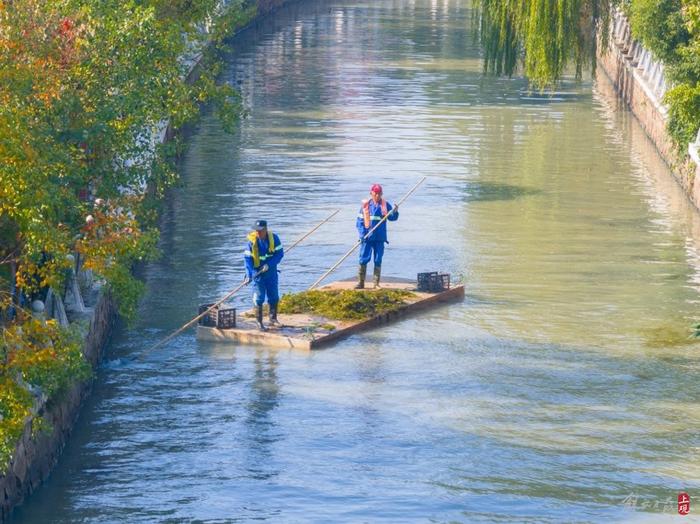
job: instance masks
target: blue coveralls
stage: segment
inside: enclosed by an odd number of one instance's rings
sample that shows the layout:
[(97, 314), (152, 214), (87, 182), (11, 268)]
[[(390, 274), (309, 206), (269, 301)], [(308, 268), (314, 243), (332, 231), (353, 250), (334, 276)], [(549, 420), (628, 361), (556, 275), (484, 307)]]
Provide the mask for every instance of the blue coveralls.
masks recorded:
[[(381, 267), (384, 250), (384, 243), (388, 243), (387, 236), (387, 221), (396, 221), (399, 217), (399, 212), (391, 213), (392, 207), (387, 201), (386, 206), (389, 218), (378, 227), (367, 240), (362, 243), (359, 254), (359, 264), (366, 265), (372, 258), (372, 253), (374, 253), (374, 267)], [(361, 240), (383, 217), (381, 203), (376, 203), (370, 199), (369, 202), (370, 227), (366, 228), (364, 224), (364, 207), (361, 206), (356, 222), (356, 226)]]
[[(256, 306), (262, 306), (266, 298), (268, 303), (272, 306), (276, 305), (279, 301), (278, 278), (278, 272), (277, 267), (284, 255), (284, 251), (282, 245), (278, 236), (273, 233), (275, 248), (273, 253), (268, 253), (269, 243), (267, 238), (262, 239), (256, 238), (255, 242), (257, 242), (260, 256), (260, 262), (258, 266), (254, 266), (254, 260), (252, 254), (253, 245), (251, 241), (247, 241), (244, 256), (246, 272), (247, 276), (253, 280), (253, 301)], [(255, 273), (266, 263), (269, 270), (254, 278)]]

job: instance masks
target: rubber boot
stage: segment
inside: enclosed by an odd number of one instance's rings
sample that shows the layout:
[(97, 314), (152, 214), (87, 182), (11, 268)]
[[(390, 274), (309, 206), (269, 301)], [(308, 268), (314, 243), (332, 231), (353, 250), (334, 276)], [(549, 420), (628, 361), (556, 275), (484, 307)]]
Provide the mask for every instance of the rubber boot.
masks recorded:
[(257, 306), (256, 317), (256, 324), (259, 330), (262, 331), (267, 331), (267, 328), (264, 326), (263, 321), (263, 307), (264, 306), (261, 305)]
[(381, 266), (375, 266), (374, 269), (374, 288), (379, 288), (380, 286)]
[(269, 306), (269, 325), (272, 326), (278, 327), (281, 325), (277, 318), (277, 304), (274, 304)]
[(360, 264), (358, 270), (358, 283), (355, 287), (355, 289), (364, 289), (364, 285), (366, 276), (367, 268), (366, 264)]

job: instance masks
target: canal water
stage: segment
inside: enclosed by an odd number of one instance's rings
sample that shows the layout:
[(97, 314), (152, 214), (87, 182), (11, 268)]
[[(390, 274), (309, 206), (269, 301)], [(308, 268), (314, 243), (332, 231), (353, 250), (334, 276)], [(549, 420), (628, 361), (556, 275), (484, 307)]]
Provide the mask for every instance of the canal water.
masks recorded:
[[(688, 337), (700, 310), (700, 223), (634, 120), (610, 98), (608, 81), (567, 82), (551, 93), (530, 92), (522, 79), (483, 78), (467, 0), (333, 1), (296, 3), (235, 37), (222, 79), (240, 87), (248, 112), (234, 136), (225, 134), (213, 116), (207, 114), (192, 137), (182, 167), (182, 182), (165, 209), (161, 259), (146, 270), (148, 292), (135, 327), (118, 331), (73, 436), (49, 482), (17, 513), (16, 522), (464, 522), (661, 521), (675, 517), (679, 491), (700, 495), (700, 393), (698, 349)], [(192, 330), (136, 361), (129, 360), (195, 315), (197, 305), (220, 297), (241, 282), (243, 239), (255, 219), (265, 218), (288, 246), (337, 207), (339, 215), (283, 259), (281, 290), (302, 291), (354, 243), (358, 204), (374, 181), (384, 185), (386, 198), (394, 202), (424, 175), (429, 179), (402, 207), (399, 221), (390, 224), (384, 274), (410, 277), (421, 271), (444, 270), (467, 285), (466, 300), (343, 341), (313, 354), (198, 342)], [(353, 276), (354, 256), (334, 276)], [(250, 298), (243, 293), (233, 303), (246, 308)]]

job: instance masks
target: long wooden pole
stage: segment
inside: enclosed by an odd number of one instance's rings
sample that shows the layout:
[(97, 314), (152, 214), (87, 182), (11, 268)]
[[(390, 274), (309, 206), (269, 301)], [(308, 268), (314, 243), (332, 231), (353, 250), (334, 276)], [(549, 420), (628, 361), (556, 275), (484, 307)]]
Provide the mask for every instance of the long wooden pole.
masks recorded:
[[(387, 220), (394, 210), (393, 208), (392, 211), (385, 216), (371, 229), (335, 264), (329, 269), (307, 289), (312, 290), (329, 275), (347, 259), (357, 247), (370, 237), (373, 232), (383, 223)], [(408, 193), (407, 192), (400, 201), (396, 203), (396, 206), (400, 206), (428, 177), (423, 177), (418, 183), (414, 185)]]
[[(230, 298), (242, 288), (250, 282), (245, 281), (233, 289), (222, 298), (204, 311), (183, 325), (175, 331), (154, 345), (144, 352), (149, 352), (160, 347), (185, 330)], [(285, 253), (289, 253), (299, 244), (332, 218), (341, 210), (337, 209), (325, 219), (293, 243), (290, 247), (285, 250)], [(264, 271), (261, 270), (256, 273), (253, 278), (261, 275)]]

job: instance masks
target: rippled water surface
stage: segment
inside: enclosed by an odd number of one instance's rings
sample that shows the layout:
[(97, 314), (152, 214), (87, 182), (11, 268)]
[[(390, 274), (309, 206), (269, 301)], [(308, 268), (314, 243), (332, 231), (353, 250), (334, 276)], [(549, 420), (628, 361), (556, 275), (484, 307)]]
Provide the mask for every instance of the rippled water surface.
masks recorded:
[[(175, 192), (165, 212), (161, 260), (147, 269), (148, 292), (136, 327), (118, 331), (74, 435), (49, 482), (17, 514), (17, 522), (273, 521), (290, 522), (658, 521), (674, 517), (678, 491), (700, 495), (700, 394), (698, 345), (688, 344), (689, 327), (699, 320), (700, 222), (635, 123), (609, 97), (605, 78), (582, 84), (567, 82), (554, 93), (530, 93), (522, 79), (483, 79), (467, 1), (301, 2), (282, 11), (235, 38), (223, 79), (241, 87), (249, 114), (234, 136), (224, 134), (213, 116), (206, 116), (192, 137), (182, 167), (183, 187)], [(433, 310), (311, 354), (198, 342), (191, 331), (135, 363), (128, 360), (192, 317), (198, 305), (223, 295), (242, 280), (242, 241), (254, 219), (265, 217), (288, 245), (337, 207), (339, 216), (285, 258), (281, 277), (283, 291), (303, 290), (355, 242), (354, 218), (371, 182), (379, 181), (394, 202), (424, 174), (428, 182), (402, 207), (400, 221), (391, 224), (384, 270), (387, 275), (411, 276), (420, 271), (443, 270), (462, 277), (468, 288), (465, 302)], [(354, 256), (336, 274), (354, 275)]]

